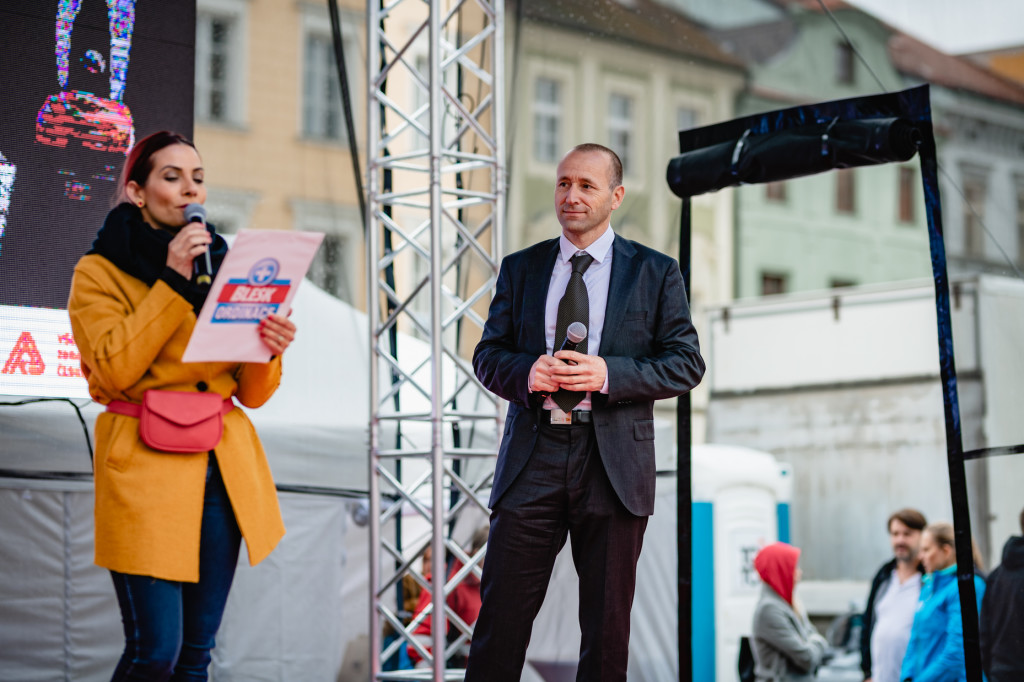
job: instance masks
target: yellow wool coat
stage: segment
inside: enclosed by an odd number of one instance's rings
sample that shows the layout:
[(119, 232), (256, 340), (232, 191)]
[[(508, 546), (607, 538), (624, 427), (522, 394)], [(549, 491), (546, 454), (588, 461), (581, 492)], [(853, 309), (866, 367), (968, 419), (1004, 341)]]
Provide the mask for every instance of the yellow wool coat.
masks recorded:
[[(191, 305), (162, 279), (151, 286), (127, 274), (99, 254), (83, 256), (74, 271), (68, 309), (92, 399), (105, 404), (115, 399), (141, 403), (145, 390), (213, 391), (225, 398), (233, 396), (245, 407), (258, 407), (271, 397), (280, 382), (281, 358), (265, 363), (181, 363), (181, 359), (197, 319)], [(95, 560), (98, 565), (127, 574), (146, 575), (174, 581), (197, 582), (199, 577), (199, 547), (208, 453), (169, 454), (151, 450), (140, 441), (136, 418), (105, 412), (97, 418), (94, 470), (95, 490)], [(214, 452), (253, 566), (270, 554), (285, 532), (266, 455), (250, 421), (240, 408), (225, 415), (223, 437)]]

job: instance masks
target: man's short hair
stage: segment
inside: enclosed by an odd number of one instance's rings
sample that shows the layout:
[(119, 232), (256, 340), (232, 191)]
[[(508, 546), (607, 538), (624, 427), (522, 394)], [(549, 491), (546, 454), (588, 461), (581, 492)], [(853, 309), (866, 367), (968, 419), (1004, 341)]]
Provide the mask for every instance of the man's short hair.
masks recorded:
[(572, 148), (569, 153), (582, 152), (600, 152), (606, 154), (609, 158), (611, 165), (610, 185), (609, 189), (613, 190), (622, 184), (623, 170), (621, 161), (617, 154), (609, 148), (596, 143), (583, 143)]
[(894, 520), (898, 520), (910, 529), (922, 532), (927, 525), (927, 521), (924, 515), (918, 510), (911, 508), (904, 508), (893, 513), (889, 518), (887, 522), (887, 531), (891, 531), (891, 525)]

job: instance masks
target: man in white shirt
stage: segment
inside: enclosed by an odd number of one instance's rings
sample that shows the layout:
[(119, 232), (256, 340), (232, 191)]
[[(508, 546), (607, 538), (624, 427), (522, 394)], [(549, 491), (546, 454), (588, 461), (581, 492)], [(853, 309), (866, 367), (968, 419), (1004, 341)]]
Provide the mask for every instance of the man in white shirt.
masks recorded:
[[(609, 220), (624, 198), (621, 162), (611, 149), (587, 143), (568, 152), (558, 167), (553, 199), (562, 235), (506, 257), (502, 263), (484, 332), (474, 355), (473, 366), (483, 386), (510, 402), (491, 491), (491, 529), (481, 586), (482, 606), (473, 637), (465, 682), (519, 682), (534, 619), (544, 598), (555, 557), (569, 536), (580, 584), (581, 653), (576, 679), (591, 682), (625, 682), (635, 571), (648, 516), (653, 512), (655, 481), (653, 401), (683, 394), (698, 384), (704, 370), (678, 264), (670, 257), (614, 234)], [(562, 350), (567, 327), (576, 321), (587, 327), (586, 350)]]
[(861, 637), (862, 669), (866, 682), (898, 682), (903, 659), (908, 643), (920, 592), (923, 569), (918, 558), (921, 534), (927, 523), (924, 515), (914, 509), (905, 508), (892, 514), (887, 523), (894, 558), (881, 567), (874, 579), (863, 618), (863, 627)]

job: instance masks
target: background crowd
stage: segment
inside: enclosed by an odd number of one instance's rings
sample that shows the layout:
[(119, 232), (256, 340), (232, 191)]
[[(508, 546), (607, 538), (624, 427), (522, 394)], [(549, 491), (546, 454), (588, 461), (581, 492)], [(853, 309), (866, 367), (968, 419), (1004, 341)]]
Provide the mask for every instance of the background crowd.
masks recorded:
[[(861, 628), (861, 659), (865, 682), (966, 682), (966, 672), (954, 529), (948, 522), (928, 523), (922, 512), (904, 508), (892, 514), (886, 523), (894, 556), (879, 569), (872, 582)], [(794, 682), (813, 679), (830, 655), (829, 645), (811, 624), (793, 590), (801, 576), (798, 548), (781, 542), (763, 547), (753, 562), (763, 584), (752, 625), (751, 648), (754, 664), (747, 679), (763, 682)], [(1024, 680), (1024, 509), (1020, 514), (1021, 536), (1011, 537), (1005, 545), (1001, 564), (986, 577), (977, 551), (972, 568), (980, 625), (980, 641), (984, 673), (989, 682), (1019, 682)]]

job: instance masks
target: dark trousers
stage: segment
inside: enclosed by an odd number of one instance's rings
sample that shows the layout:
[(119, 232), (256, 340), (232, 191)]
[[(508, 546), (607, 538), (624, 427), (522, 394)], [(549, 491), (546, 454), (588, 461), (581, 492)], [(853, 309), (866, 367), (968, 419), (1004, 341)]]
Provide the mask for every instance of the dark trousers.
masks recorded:
[(217, 630), (220, 624), (237, 563), (241, 537), (215, 458), (211, 452), (207, 475), (200, 545), (200, 574), (198, 583), (184, 583), (110, 571), (122, 616), (126, 645), (111, 682), (134, 681), (159, 682), (168, 681), (205, 681)]
[(622, 505), (605, 474), (592, 425), (556, 426), (542, 424), (529, 462), (492, 511), (488, 546), (481, 583), (482, 607), (474, 632), (465, 682), (519, 682), (534, 621), (544, 599), (555, 559), (569, 535), (579, 583), (582, 639), (577, 678), (578, 682), (620, 682), (626, 679), (631, 608), (634, 594), (636, 567), (648, 518), (632, 515)]

